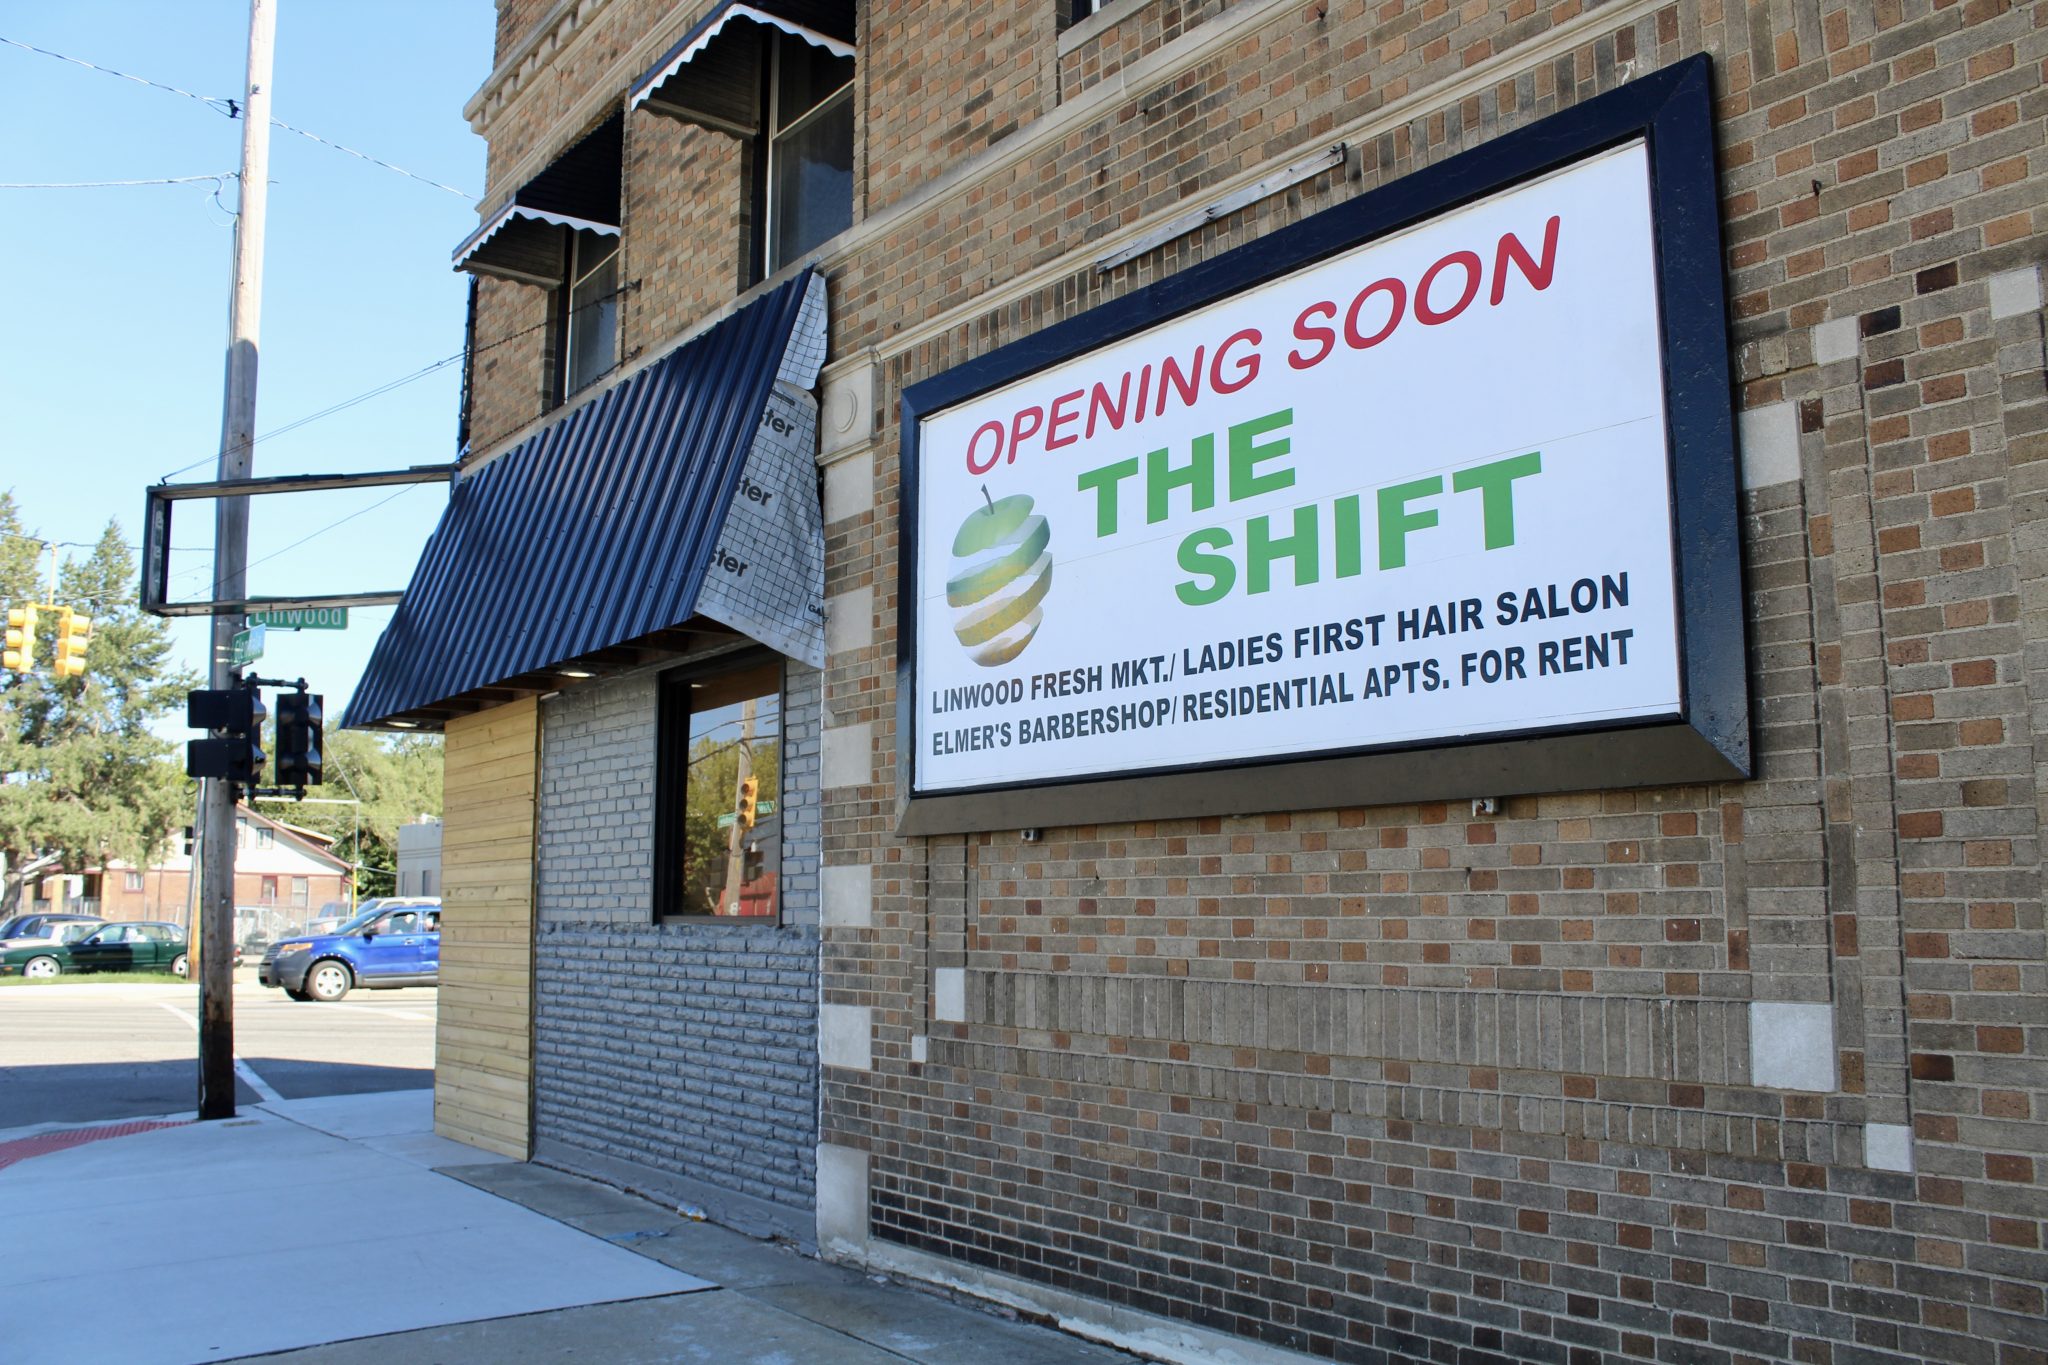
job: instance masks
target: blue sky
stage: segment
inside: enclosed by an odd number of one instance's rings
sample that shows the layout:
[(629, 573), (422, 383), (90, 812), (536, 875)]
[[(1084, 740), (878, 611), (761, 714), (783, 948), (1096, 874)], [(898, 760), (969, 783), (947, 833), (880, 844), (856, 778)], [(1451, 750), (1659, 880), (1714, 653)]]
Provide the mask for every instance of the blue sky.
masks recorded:
[[(449, 268), (449, 251), (474, 227), (485, 152), (460, 110), (489, 72), (494, 18), (491, 0), (278, 0), (273, 116), (466, 193), (453, 195), (273, 127), (257, 430), (260, 436), (460, 352), (467, 281)], [(11, 265), (0, 284), (0, 488), (11, 488), (29, 530), (52, 541), (94, 542), (111, 516), (138, 543), (145, 486), (198, 461), (174, 481), (212, 479), (219, 438), (234, 193), (231, 181), (215, 201), (213, 184), (93, 189), (0, 189), (0, 242)], [(238, 167), (241, 126), (208, 105), (0, 44), (0, 183), (127, 180), (221, 174)], [(258, 499), (252, 505), (250, 588), (258, 595), (402, 588), (446, 500), (446, 485), (431, 485)], [(0, 10), (0, 36), (209, 96), (242, 97), (248, 14), (243, 0), (79, 0)], [(255, 447), (258, 475), (381, 469), (448, 461), (455, 451), (460, 363)], [(390, 609), (357, 609), (346, 632), (270, 632), (262, 673), (306, 678), (340, 714)], [(212, 503), (181, 502), (173, 539), (177, 547), (211, 547)], [(174, 597), (204, 596), (211, 554), (182, 550), (172, 556)], [(179, 662), (204, 667), (204, 618), (175, 625)]]

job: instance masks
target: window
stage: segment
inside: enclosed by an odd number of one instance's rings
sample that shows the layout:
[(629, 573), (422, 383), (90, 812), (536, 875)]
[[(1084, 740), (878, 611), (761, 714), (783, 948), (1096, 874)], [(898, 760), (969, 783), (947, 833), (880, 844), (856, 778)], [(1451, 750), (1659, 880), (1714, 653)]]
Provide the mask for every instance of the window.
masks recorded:
[(618, 363), (619, 238), (576, 229), (570, 233), (568, 281), (556, 293), (559, 335), (554, 401), (559, 404), (609, 373)]
[(432, 869), (422, 869), (419, 874), (419, 893), (423, 896), (429, 896), (434, 894), (433, 881), (434, 874)]
[(655, 887), (657, 917), (734, 917), (772, 920), (779, 914), (780, 827), (777, 806), (780, 790), (782, 664), (776, 657), (755, 653), (715, 669), (682, 669), (665, 679), (661, 699)]
[(854, 133), (854, 62), (778, 30), (764, 30), (768, 44), (766, 110), (762, 143), (766, 274), (772, 274), (851, 225)]
[(309, 902), (309, 878), (301, 876), (294, 876), (291, 880), (291, 905), (298, 907), (306, 907)]
[(265, 905), (273, 905), (277, 902), (278, 882), (276, 876), (265, 876), (260, 879), (259, 902)]
[(261, 849), (268, 849), (275, 846), (275, 832), (271, 828), (259, 826), (255, 829), (256, 839), (256, 848)]
[(144, 874), (138, 870), (124, 871), (124, 889), (128, 892), (140, 892), (144, 890)]

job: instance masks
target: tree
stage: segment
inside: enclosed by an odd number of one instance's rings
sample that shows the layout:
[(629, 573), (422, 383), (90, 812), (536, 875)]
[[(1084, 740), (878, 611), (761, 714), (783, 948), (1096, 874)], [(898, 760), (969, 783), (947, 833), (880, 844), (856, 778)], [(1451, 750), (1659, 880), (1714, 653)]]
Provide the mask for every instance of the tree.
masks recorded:
[[(328, 730), (325, 737), (324, 782), (316, 794), (327, 798), (360, 801), (360, 806), (265, 804), (266, 814), (332, 836), (332, 850), (339, 856), (354, 857), (359, 866), (357, 886), (362, 896), (391, 894), (395, 884), (398, 827), (424, 816), (439, 817), (443, 811), (442, 747), (439, 735), (380, 736), (362, 732)], [(360, 854), (351, 846), (359, 838)]]
[[(173, 756), (175, 745), (154, 735), (151, 726), (175, 708), (198, 679), (184, 671), (167, 671), (172, 647), (167, 624), (136, 607), (136, 562), (116, 522), (111, 521), (90, 553), (61, 567), (56, 602), (92, 617), (95, 625), (82, 677), (60, 680), (50, 668), (56, 623), (47, 612), (39, 625), (36, 669), (0, 680), (0, 849), (8, 867), (0, 904), (11, 903), (18, 892), (22, 864), (42, 858), (71, 873), (118, 860), (142, 867), (151, 862), (191, 803), (190, 785)], [(37, 583), (37, 542), (23, 533), (13, 496), (0, 493), (0, 587), (11, 606), (41, 600), (46, 585)]]

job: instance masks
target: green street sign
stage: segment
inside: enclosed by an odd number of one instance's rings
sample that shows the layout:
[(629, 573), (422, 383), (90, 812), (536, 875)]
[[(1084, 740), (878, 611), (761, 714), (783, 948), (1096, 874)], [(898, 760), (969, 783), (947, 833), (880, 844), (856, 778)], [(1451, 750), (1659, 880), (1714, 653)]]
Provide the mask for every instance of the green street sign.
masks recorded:
[(342, 630), (348, 627), (348, 610), (345, 606), (328, 608), (276, 609), (252, 612), (249, 619), (252, 623), (278, 629), (313, 629)]
[(260, 623), (238, 632), (232, 638), (232, 663), (237, 669), (264, 657), (265, 627)]

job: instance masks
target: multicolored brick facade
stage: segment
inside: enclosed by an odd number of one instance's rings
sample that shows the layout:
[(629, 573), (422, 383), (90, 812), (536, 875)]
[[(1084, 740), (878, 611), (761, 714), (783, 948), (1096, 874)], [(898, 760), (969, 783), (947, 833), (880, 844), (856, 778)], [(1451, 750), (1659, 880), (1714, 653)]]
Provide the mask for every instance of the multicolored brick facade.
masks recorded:
[[(2048, 770), (2048, 418), (2041, 265), (2048, 238), (2048, 7), (1997, 0), (1613, 0), (1606, 4), (1420, 0), (1115, 0), (1064, 30), (1057, 2), (859, 5), (854, 225), (814, 254), (831, 284), (832, 344), (821, 392), (830, 659), (823, 681), (818, 1237), (826, 1253), (972, 1288), (1168, 1356), (1196, 1358), (1226, 1339), (1343, 1360), (2048, 1361), (2048, 947), (2041, 883)], [(1386, 806), (1337, 809), (918, 838), (897, 835), (898, 417), (904, 387), (1635, 78), (1701, 53), (1712, 57), (1738, 424), (1756, 778), (1751, 782)], [(731, 308), (746, 283), (751, 164), (735, 138), (637, 110), (625, 127), (621, 352), (628, 367)], [(670, 0), (501, 1), (496, 72), (467, 110), (491, 144), (492, 206), (619, 105), (626, 86), (711, 6)], [(470, 430), (478, 452), (501, 446), (546, 417), (547, 293), (481, 281)], [(1103, 253), (1338, 141), (1343, 163), (1102, 273)]]

